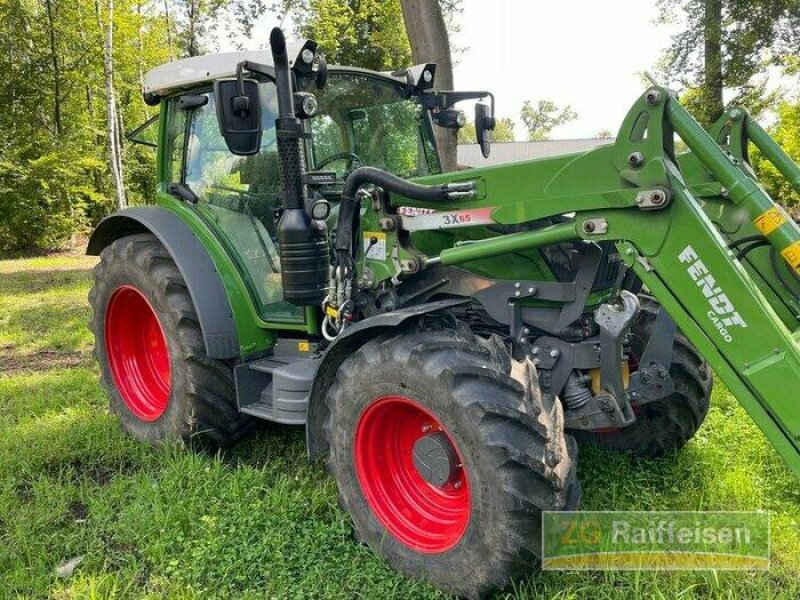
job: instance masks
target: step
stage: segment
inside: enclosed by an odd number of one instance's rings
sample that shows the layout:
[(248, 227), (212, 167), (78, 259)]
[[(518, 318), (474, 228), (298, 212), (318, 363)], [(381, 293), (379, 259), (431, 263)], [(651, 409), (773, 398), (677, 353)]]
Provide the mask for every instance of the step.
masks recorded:
[(268, 357), (237, 366), (234, 370), (238, 408), (240, 412), (270, 421), (286, 424), (299, 425), (305, 424), (309, 399), (316, 371), (321, 361), (317, 358), (301, 357)]

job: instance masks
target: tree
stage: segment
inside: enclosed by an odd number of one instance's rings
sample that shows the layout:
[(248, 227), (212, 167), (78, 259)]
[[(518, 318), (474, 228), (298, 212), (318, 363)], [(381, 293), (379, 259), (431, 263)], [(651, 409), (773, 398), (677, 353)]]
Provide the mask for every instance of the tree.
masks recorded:
[[(793, 102), (784, 102), (779, 105), (777, 111), (778, 120), (769, 132), (775, 140), (796, 163), (800, 164), (800, 99)], [(795, 215), (798, 215), (798, 196), (788, 181), (760, 153), (754, 146), (751, 150), (750, 160), (758, 174), (759, 180), (766, 188), (774, 200), (785, 206), (792, 208)]]
[(223, 20), (224, 12), (230, 1), (222, 0), (165, 0), (165, 15), (169, 24), (171, 14), (171, 23), (178, 28), (177, 35), (181, 54), (188, 56), (197, 56), (208, 51), (208, 33)]
[(393, 70), (411, 63), (411, 50), (407, 39), (399, 0), (317, 0), (309, 0), (294, 7), (296, 25), (302, 37), (313, 39), (319, 43), (329, 63), (353, 65), (374, 70)]
[(602, 129), (596, 133), (594, 137), (600, 139), (609, 139), (614, 138), (614, 135), (611, 130), (607, 129)]
[[(114, 184), (118, 209), (127, 208), (127, 201), (125, 192), (122, 161), (121, 129), (117, 113), (114, 80), (113, 40), (114, 22), (114, 0), (107, 0), (107, 4), (104, 43), (104, 73), (106, 100), (107, 143), (109, 148), (109, 167)], [(98, 7), (98, 20), (102, 29), (102, 20)]]
[[(454, 28), (453, 16), (460, 10), (461, 0), (282, 0), (277, 3), (280, 10), (293, 12), (298, 33), (318, 42), (330, 63), (347, 64), (377, 70), (392, 70), (429, 61), (437, 63), (436, 86), (441, 89), (453, 89), (452, 60), (448, 32)], [(455, 148), (457, 133), (452, 130), (437, 127), (435, 132), (444, 170), (455, 169)]]
[(677, 82), (691, 92), (685, 99), (689, 108), (702, 124), (708, 125), (717, 120), (724, 110), (723, 90), (730, 89), (736, 94), (733, 102), (746, 105), (754, 114), (772, 99), (764, 97), (764, 81), (756, 78), (767, 65), (783, 65), (800, 51), (800, 0), (658, 0), (666, 19), (673, 18), (678, 12), (686, 19), (686, 26), (681, 33), (673, 37), (672, 43), (664, 58), (662, 68), (669, 79)]
[[(495, 127), (492, 133), (493, 142), (512, 142), (515, 140), (514, 131), (514, 123), (512, 119), (508, 118), (497, 118)], [(476, 144), (476, 133), (474, 121), (468, 121), (462, 128), (458, 130), (458, 144)]]
[[(437, 65), (435, 85), (440, 89), (454, 89), (452, 57), (447, 26), (439, 0), (401, 0), (402, 10), (406, 30), (410, 42), (413, 61), (417, 64), (435, 61)], [(443, 170), (450, 171), (457, 167), (456, 147), (457, 143), (457, 131), (446, 128), (436, 128), (435, 133)]]
[(573, 111), (569, 105), (561, 109), (553, 102), (549, 100), (539, 100), (535, 106), (529, 101), (525, 101), (520, 112), (520, 117), (528, 132), (528, 139), (534, 141), (549, 139), (550, 132), (557, 127), (576, 119), (578, 115)]

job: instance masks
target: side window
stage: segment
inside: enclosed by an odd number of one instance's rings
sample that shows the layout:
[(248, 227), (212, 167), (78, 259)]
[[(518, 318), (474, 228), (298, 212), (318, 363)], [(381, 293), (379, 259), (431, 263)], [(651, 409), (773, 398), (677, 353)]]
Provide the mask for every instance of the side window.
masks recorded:
[(185, 149), (186, 113), (177, 108), (177, 103), (173, 101), (168, 104), (168, 123), (167, 128), (169, 156), (167, 158), (167, 169), (166, 178), (168, 182), (176, 182), (181, 180), (181, 167), (183, 163), (183, 156)]
[(277, 150), (275, 136), (276, 100), (274, 84), (261, 84), (263, 136), (260, 153), (252, 156), (236, 156), (229, 152), (218, 126), (214, 94), (209, 92), (207, 105), (191, 110), (186, 142), (183, 182), (200, 198), (197, 209), (216, 225), (217, 231), (229, 248), (259, 301), (262, 313), (267, 320), (300, 322), (304, 320), (304, 310), (283, 301), (276, 229), (276, 211), (280, 206)]

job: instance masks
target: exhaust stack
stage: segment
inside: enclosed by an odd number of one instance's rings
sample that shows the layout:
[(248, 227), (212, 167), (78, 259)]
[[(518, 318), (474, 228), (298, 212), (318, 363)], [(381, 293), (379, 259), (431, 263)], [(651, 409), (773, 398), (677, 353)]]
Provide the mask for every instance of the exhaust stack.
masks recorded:
[(276, 132), (283, 211), (278, 224), (278, 232), (284, 300), (296, 305), (312, 305), (321, 303), (325, 299), (329, 275), (329, 256), (328, 233), (324, 223), (313, 221), (305, 209), (307, 194), (305, 179), (306, 166), (302, 142), (303, 130), (302, 122), (297, 118), (294, 109), (293, 75), (289, 68), (285, 36), (280, 28), (273, 28), (270, 37), (270, 44), (273, 57), (277, 90), (279, 115), (276, 121)]

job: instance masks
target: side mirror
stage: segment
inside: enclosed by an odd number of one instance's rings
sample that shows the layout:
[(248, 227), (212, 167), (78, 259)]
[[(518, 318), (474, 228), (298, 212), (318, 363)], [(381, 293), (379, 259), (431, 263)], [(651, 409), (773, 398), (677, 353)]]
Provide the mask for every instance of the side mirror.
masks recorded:
[(236, 155), (250, 155), (257, 154), (260, 149), (262, 133), (261, 124), (261, 108), (258, 83), (254, 80), (237, 79), (215, 80), (214, 87), (218, 124), (230, 152)]
[(495, 126), (495, 119), (492, 113), (490, 106), (484, 103), (475, 103), (475, 120), (476, 138), (484, 158), (488, 158), (490, 153), (491, 143), (488, 133), (493, 130)]

